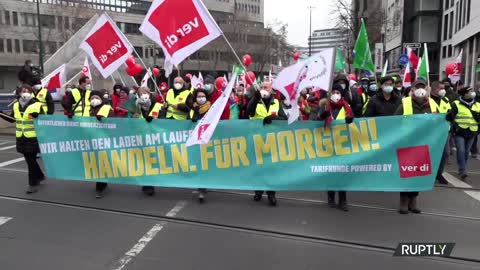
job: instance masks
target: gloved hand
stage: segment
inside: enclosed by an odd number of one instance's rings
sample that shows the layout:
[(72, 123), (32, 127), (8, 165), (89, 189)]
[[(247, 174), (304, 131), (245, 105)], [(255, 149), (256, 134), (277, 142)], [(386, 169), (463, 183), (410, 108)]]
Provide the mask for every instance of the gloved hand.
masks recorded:
[(347, 124), (351, 124), (352, 123), (354, 118), (351, 116), (349, 116), (345, 118), (346, 125)]
[(447, 113), (446, 116), (446, 120), (450, 122), (452, 122), (454, 119), (453, 114), (449, 113)]
[(103, 117), (104, 116), (98, 115), (96, 117), (98, 121), (101, 121)]
[(275, 115), (271, 115), (266, 117), (263, 119), (263, 125), (271, 124), (273, 120), (277, 119), (277, 116)]
[(145, 118), (146, 122), (150, 123), (151, 121), (152, 123), (153, 117), (149, 116), (148, 116)]
[(195, 117), (194, 117), (190, 120), (194, 123), (195, 123), (199, 120)]
[(261, 98), (261, 96), (260, 91), (256, 90), (254, 92), (254, 99), (259, 101)]
[(320, 119), (324, 120), (325, 119), (329, 116), (329, 112), (325, 110), (325, 111), (320, 114)]
[(37, 118), (39, 115), (39, 113), (35, 112), (33, 113), (31, 113), (31, 115), (33, 118)]
[(67, 113), (67, 117), (70, 119), (74, 118), (73, 117), (73, 113), (69, 113), (68, 115)]

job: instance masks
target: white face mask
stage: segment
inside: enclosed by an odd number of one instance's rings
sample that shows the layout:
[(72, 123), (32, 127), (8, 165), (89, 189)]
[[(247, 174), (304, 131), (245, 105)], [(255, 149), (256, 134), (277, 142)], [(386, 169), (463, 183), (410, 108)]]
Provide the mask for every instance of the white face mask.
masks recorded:
[(86, 86), (86, 90), (91, 90), (92, 86), (91, 84), (87, 84)]
[(107, 95), (106, 93), (103, 97), (104, 99), (108, 99), (109, 97), (108, 93)]
[(261, 97), (264, 98), (269, 98), (270, 96), (270, 92), (266, 90), (260, 90)]
[(332, 94), (330, 98), (332, 102), (336, 103), (341, 99), (341, 95), (339, 94)]
[(197, 99), (197, 103), (201, 105), (205, 104), (206, 102), (206, 97), (198, 97)]
[(476, 92), (471, 92), (470, 94), (470, 98), (475, 99), (476, 95)]
[(402, 90), (402, 87), (396, 87), (397, 90), (400, 91)]
[(25, 92), (21, 94), (21, 99), (24, 101), (28, 101), (32, 99), (32, 97), (31, 93)]
[(72, 90), (72, 88), (66, 88), (66, 92), (71, 92)]
[(32, 87), (36, 90), (40, 90), (42, 87), (42, 85), (41, 84), (37, 84)]
[(306, 89), (302, 89), (304, 90), (300, 90), (302, 91), (300, 92), (302, 95), (306, 95), (307, 94), (307, 90)]
[(150, 100), (150, 95), (148, 94), (142, 94), (140, 98), (143, 102), (148, 102), (146, 101)]
[(92, 107), (96, 107), (100, 105), (101, 105), (102, 101), (101, 100), (97, 98), (93, 98), (90, 102)]
[(136, 93), (135, 92), (134, 90), (130, 90), (129, 93), (130, 94), (132, 95)]
[(427, 96), (427, 92), (426, 90), (422, 88), (417, 88), (419, 89), (415, 89), (414, 94), (415, 96), (419, 98), (423, 98)]
[(387, 93), (391, 93), (393, 90), (393, 86), (384, 86), (383, 89), (384, 92)]
[(341, 88), (345, 90), (346, 86), (346, 84), (340, 84)]
[(174, 86), (175, 89), (178, 90), (182, 89), (183, 85), (184, 84), (179, 83), (175, 83)]
[(166, 88), (162, 86), (161, 89), (161, 91), (164, 91)]
[(446, 90), (445, 89), (441, 89), (442, 90), (439, 90), (438, 94), (442, 99), (446, 94)]

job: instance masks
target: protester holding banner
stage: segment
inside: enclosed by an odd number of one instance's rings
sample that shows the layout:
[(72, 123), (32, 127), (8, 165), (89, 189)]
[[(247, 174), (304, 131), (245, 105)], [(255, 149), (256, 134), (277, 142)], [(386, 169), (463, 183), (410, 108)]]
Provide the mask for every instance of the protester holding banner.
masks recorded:
[[(262, 82), (260, 91), (255, 91), (253, 97), (250, 101), (247, 107), (247, 111), (249, 115), (251, 120), (263, 120), (263, 124), (271, 124), (273, 120), (286, 120), (287, 118), (279, 100), (274, 97), (272, 93), (273, 91), (271, 82)], [(276, 197), (276, 191), (266, 191), (269, 203), (273, 206), (276, 206), (277, 202)], [(261, 201), (264, 191), (257, 190), (255, 191), (254, 200), (257, 201)]]
[[(451, 109), (450, 100), (445, 96), (446, 92), (444, 84), (438, 81), (431, 82), (431, 99), (434, 100), (438, 107), (439, 113), (448, 113)], [(448, 138), (446, 143), (442, 157), (436, 177), (437, 182), (441, 184), (448, 184), (448, 182), (443, 176), (444, 167), (448, 160)]]
[(53, 100), (53, 99), (50, 93), (47, 89), (42, 87), (41, 79), (39, 77), (35, 77), (32, 79), (32, 83), (34, 92), (34, 97), (38, 102), (42, 103), (42, 107), (44, 112), (48, 114), (53, 114), (54, 112), (55, 106)]
[(467, 171), (467, 163), (470, 151), (474, 141), (475, 136), (477, 136), (479, 131), (480, 115), (480, 103), (476, 102), (475, 99), (476, 95), (473, 88), (469, 87), (465, 87), (458, 90), (458, 99), (453, 102), (451, 111), (447, 115), (446, 119), (452, 123), (452, 130), (457, 150), (457, 162), (459, 170), (459, 175), (464, 182), (468, 176)]
[[(400, 106), (395, 113), (397, 115), (428, 114), (429, 113), (438, 113), (438, 109), (437, 105), (433, 99), (429, 98), (429, 92), (426, 87), (427, 87), (427, 83), (424, 79), (419, 79), (414, 82), (412, 90), (412, 97), (407, 97), (402, 99), (402, 106)], [(421, 213), (421, 210), (417, 206), (417, 202), (418, 192), (400, 192), (400, 199), (399, 214), (408, 214), (409, 211), (416, 214)]]
[(395, 114), (395, 112), (401, 103), (401, 98), (392, 92), (395, 90), (393, 86), (394, 80), (389, 76), (380, 79), (381, 89), (376, 95), (372, 97), (368, 103), (364, 116), (366, 117), (390, 116)]
[(41, 181), (45, 180), (45, 177), (37, 161), (37, 155), (40, 151), (34, 126), (33, 118), (37, 118), (39, 114), (44, 114), (42, 103), (38, 102), (33, 96), (33, 89), (29, 85), (25, 84), (21, 86), (19, 93), (21, 95), (13, 105), (13, 109), (9, 118), (1, 112), (0, 117), (11, 123), (16, 122), (16, 146), (17, 152), (23, 154), (28, 167), (28, 178), (29, 186), (26, 192), (28, 194), (34, 193), (38, 191), (38, 187)]
[[(104, 103), (103, 95), (101, 91), (91, 91), (89, 100), (90, 104), (90, 116), (97, 118), (98, 121), (100, 121), (104, 118), (112, 117), (114, 114), (111, 106)], [(101, 182), (96, 182), (96, 198), (99, 199), (103, 197), (104, 192), (107, 187), (107, 183)]]
[(190, 108), (186, 104), (187, 100), (189, 99), (191, 94), (190, 89), (186, 88), (186, 87), (183, 77), (176, 77), (174, 80), (174, 88), (169, 90), (166, 96), (166, 102), (168, 103), (166, 119), (182, 120), (186, 120), (189, 112), (190, 112)]
[[(354, 115), (353, 111), (343, 95), (345, 93), (342, 86), (338, 84), (333, 84), (331, 92), (328, 99), (322, 99), (320, 102), (320, 108), (318, 116), (316, 120), (324, 121), (324, 126), (328, 127), (333, 120), (345, 120), (346, 123), (349, 124), (353, 122)], [(344, 211), (348, 211), (347, 196), (346, 191), (338, 191), (339, 198), (338, 205), (339, 209)], [(336, 207), (335, 200), (335, 191), (327, 190), (328, 202), (329, 207)]]
[(345, 99), (352, 109), (355, 117), (361, 117), (362, 115), (362, 111), (363, 103), (359, 94), (355, 91), (351, 91), (348, 78), (343, 74), (340, 74), (335, 78), (333, 82), (334, 84), (338, 84), (341, 86), (342, 90), (342, 96)]
[(86, 76), (82, 76), (79, 80), (79, 85), (77, 88), (73, 89), (71, 93), (67, 93), (68, 97), (65, 106), (68, 111), (68, 117), (70, 118), (74, 116), (80, 116), (89, 115), (90, 107), (89, 99), (91, 90), (91, 82), (90, 78)]

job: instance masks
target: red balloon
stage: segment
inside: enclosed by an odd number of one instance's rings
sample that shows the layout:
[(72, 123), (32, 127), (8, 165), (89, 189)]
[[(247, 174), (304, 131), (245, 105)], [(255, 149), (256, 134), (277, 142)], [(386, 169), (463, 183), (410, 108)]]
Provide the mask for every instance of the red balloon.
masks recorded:
[(300, 54), (297, 52), (296, 51), (293, 55), (294, 60), (296, 61), (300, 58)]
[(357, 76), (353, 73), (352, 73), (348, 75), (349, 80), (352, 80), (357, 81)]
[(153, 68), (152, 72), (156, 78), (157, 77), (160, 75), (160, 70), (157, 68)]
[(127, 66), (125, 69), (125, 72), (130, 76), (135, 76), (134, 73), (135, 73), (134, 68), (134, 67)]
[(251, 56), (249, 54), (245, 54), (243, 57), (243, 64), (247, 67), (251, 64), (252, 60)]
[(192, 79), (193, 76), (191, 75), (193, 74), (187, 73), (188, 74), (184, 75), (190, 79)]
[(131, 67), (135, 65), (135, 59), (133, 55), (131, 55), (127, 58), (126, 63), (126, 65), (129, 67)]
[(248, 71), (246, 75), (246, 78), (245, 79), (247, 84), (249, 85), (253, 85), (256, 80), (256, 76), (254, 72), (250, 71)]
[(447, 76), (455, 73), (456, 64), (454, 63), (448, 63), (446, 66), (445, 71)]
[(140, 75), (143, 70), (142, 66), (139, 64), (135, 64), (133, 68), (134, 72), (135, 75), (133, 76), (137, 76)]

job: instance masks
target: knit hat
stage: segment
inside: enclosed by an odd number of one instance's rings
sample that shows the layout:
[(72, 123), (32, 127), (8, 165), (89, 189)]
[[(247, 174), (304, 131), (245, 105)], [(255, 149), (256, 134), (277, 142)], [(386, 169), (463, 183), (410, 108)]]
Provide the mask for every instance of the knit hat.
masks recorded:
[(340, 92), (342, 97), (344, 96), (344, 91), (342, 87), (338, 84), (333, 84), (332, 88), (332, 92), (336, 90)]
[(215, 83), (215, 79), (212, 75), (208, 74), (205, 78), (204, 80), (204, 84), (213, 84)]
[(90, 95), (90, 99), (95, 96), (96, 96), (101, 99), (103, 97), (103, 93), (102, 95), (101, 91), (95, 90), (93, 91), (91, 91)]
[(126, 87), (123, 87), (119, 90), (122, 92), (126, 93), (128, 95), (130, 93), (130, 89), (129, 88), (125, 86)]

